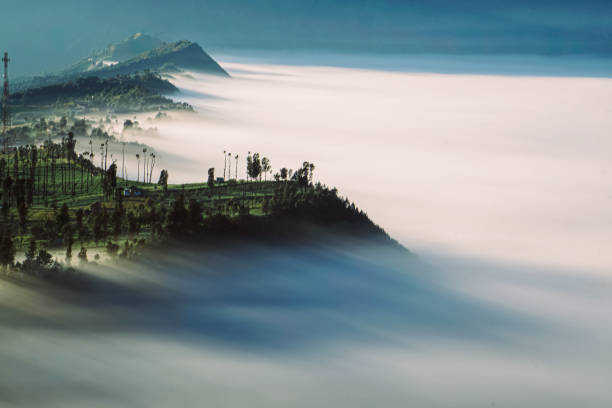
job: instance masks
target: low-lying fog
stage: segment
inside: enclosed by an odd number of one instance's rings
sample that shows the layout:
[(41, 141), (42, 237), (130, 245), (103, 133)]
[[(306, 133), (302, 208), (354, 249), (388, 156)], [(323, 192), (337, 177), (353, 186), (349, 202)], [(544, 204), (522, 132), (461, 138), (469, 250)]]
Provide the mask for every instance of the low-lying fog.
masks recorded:
[(237, 244), (222, 251), (176, 254), (170, 258), (150, 259), (143, 264), (88, 268), (108, 281), (97, 292), (63, 292), (1, 284), (0, 289), (0, 364), (0, 405), (26, 407), (124, 407), (213, 406), (226, 407), (373, 407), (426, 407), (523, 406), (544, 407), (609, 407), (611, 311), (610, 279), (561, 275), (542, 270), (537, 273), (452, 261), (437, 269), (388, 249), (359, 247), (342, 250), (332, 247), (304, 248), (275, 248)]
[(316, 407), (477, 407), (481, 406), (562, 407), (609, 407), (612, 357), (612, 250), (612, 189), (611, 178), (612, 132), (612, 79), (586, 78), (420, 74), (347, 68), (245, 63), (235, 59), (224, 65), (235, 78), (227, 81), (193, 74), (173, 80), (199, 114), (172, 115), (174, 120), (157, 121), (158, 135), (127, 137), (153, 146), (158, 153), (156, 169), (169, 168), (171, 182), (203, 181), (210, 166), (223, 173), (223, 149), (239, 155), (240, 178), (247, 150), (269, 156), (274, 167), (297, 167), (304, 159), (316, 163), (316, 178), (339, 189), (418, 256), (412, 258), (378, 248), (274, 248), (251, 245), (200, 254), (186, 253), (140, 265), (110, 266), (89, 271), (108, 280), (98, 294), (60, 294), (0, 282), (0, 406), (103, 407), (123, 406)]
[(244, 177), (246, 151), (258, 152), (270, 158), (275, 171), (282, 166), (297, 167), (304, 160), (315, 162), (317, 179), (338, 188), (403, 244), (418, 251), (449, 251), (457, 254), (532, 264), (607, 272), (612, 264), (612, 251), (607, 249), (612, 239), (612, 151), (612, 78), (590, 78), (421, 74), (341, 68), (224, 63), (234, 78), (227, 81), (194, 74), (173, 81), (183, 90), (182, 98), (195, 106), (200, 114), (157, 124), (161, 136), (145, 140), (160, 152), (160, 166), (170, 168), (171, 182), (204, 181), (208, 167), (215, 167), (217, 174), (223, 174), (223, 150), (239, 155), (239, 177)]

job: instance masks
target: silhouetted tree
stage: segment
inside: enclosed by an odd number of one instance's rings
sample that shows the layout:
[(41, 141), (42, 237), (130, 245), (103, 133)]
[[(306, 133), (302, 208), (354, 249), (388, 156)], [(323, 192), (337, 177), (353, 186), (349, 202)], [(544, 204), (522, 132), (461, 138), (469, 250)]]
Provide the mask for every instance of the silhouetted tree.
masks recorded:
[(247, 170), (249, 175), (251, 179), (256, 180), (260, 177), (262, 170), (262, 164), (259, 155), (259, 153), (255, 153), (251, 156), (253, 157), (249, 156), (247, 166)]
[(283, 180), (287, 180), (288, 176), (288, 169), (284, 167), (280, 169), (280, 178)]
[(237, 169), (238, 171), (238, 163), (239, 155), (236, 155), (235, 158), (235, 179), (238, 180)]
[(170, 211), (169, 212), (167, 218), (167, 230), (171, 235), (176, 237), (181, 236), (188, 230), (187, 221), (188, 223), (188, 212), (185, 206), (185, 199), (183, 194), (180, 194), (174, 201)]
[(66, 248), (66, 259), (69, 263), (72, 257), (73, 235), (73, 231), (72, 227), (69, 223), (67, 224), (66, 224), (63, 230), (63, 236), (64, 244)]
[(261, 161), (261, 170), (263, 171), (264, 175), (264, 180), (267, 181), (267, 173), (270, 172), (271, 168), (270, 160), (266, 157), (264, 157)]
[(83, 263), (87, 263), (88, 261), (87, 253), (87, 249), (83, 246), (82, 246), (77, 256), (80, 262)]
[(212, 191), (213, 188), (215, 183), (214, 168), (209, 168), (208, 171), (208, 178), (207, 182), (208, 186)]
[(159, 179), (158, 184), (158, 185), (162, 186), (164, 193), (168, 192), (167, 191), (168, 185), (168, 172), (166, 169), (162, 169), (164, 170), (161, 170)]
[(225, 150), (223, 151), (224, 159), (224, 174), (223, 176), (225, 179), (226, 175), (227, 159), (227, 151)]
[(65, 226), (69, 223), (70, 220), (69, 211), (68, 207), (66, 203), (63, 203), (59, 213), (56, 218), (56, 223), (58, 232), (59, 231), (63, 231)]
[(13, 264), (15, 257), (16, 251), (11, 232), (7, 229), (4, 228), (0, 228), (0, 265), (5, 270)]

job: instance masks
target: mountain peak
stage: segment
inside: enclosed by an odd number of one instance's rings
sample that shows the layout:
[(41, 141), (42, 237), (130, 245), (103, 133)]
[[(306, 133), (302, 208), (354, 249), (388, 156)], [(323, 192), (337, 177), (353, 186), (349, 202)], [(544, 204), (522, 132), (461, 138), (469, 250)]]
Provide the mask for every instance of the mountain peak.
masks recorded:
[(115, 66), (107, 68), (116, 71), (135, 72), (146, 69), (151, 69), (155, 70), (160, 68), (167, 64), (171, 64), (180, 68), (198, 71), (215, 75), (229, 76), (225, 70), (213, 59), (207, 54), (199, 44), (186, 40), (182, 40), (171, 43), (164, 43), (160, 46), (156, 48), (142, 53), (134, 57)]
[(138, 32), (118, 42), (110, 44), (103, 50), (94, 53), (92, 57), (97, 60), (109, 60), (119, 62), (127, 60), (147, 51), (154, 49), (163, 45), (164, 43), (159, 39), (143, 33)]

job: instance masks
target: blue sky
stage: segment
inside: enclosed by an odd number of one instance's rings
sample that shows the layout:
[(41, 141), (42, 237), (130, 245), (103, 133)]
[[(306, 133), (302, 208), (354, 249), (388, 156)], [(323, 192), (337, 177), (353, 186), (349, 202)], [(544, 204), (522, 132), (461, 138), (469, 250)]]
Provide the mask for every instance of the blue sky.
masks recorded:
[(402, 53), (543, 54), (612, 54), (612, 1), (486, 1), (480, 0), (460, 1), (438, 0), (428, 1), (368, 0), (190, 0), (176, 2), (151, 0), (107, 1), (68, 0), (51, 2), (38, 0), (27, 1), (3, 0), (3, 23), (0, 27), (0, 47), (14, 55), (14, 67), (21, 73), (43, 72), (61, 67), (98, 48), (139, 31), (157, 35), (166, 40), (188, 38), (199, 42), (208, 49), (315, 49)]

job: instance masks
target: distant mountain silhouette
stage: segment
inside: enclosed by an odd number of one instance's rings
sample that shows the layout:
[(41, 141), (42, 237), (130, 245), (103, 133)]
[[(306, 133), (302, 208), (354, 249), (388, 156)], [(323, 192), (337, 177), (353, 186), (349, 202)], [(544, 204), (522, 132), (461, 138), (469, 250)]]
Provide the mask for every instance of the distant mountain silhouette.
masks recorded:
[(164, 66), (194, 70), (224, 76), (229, 76), (198, 44), (186, 40), (170, 43), (165, 43), (158, 39), (142, 33), (137, 33), (119, 42), (111, 44), (104, 49), (93, 53), (65, 70), (60, 72), (59, 76), (69, 76), (90, 73), (105, 77), (120, 74), (128, 74), (146, 69), (155, 70), (161, 70)]
[(99, 57), (110, 60), (119, 61), (125, 61), (147, 51), (157, 48), (163, 45), (165, 43), (157, 38), (141, 33), (137, 33), (119, 42), (109, 45), (108, 47), (98, 54)]
[(196, 71), (213, 75), (229, 77), (228, 73), (196, 43), (185, 40), (169, 43), (165, 43), (153, 37), (140, 33), (138, 33), (124, 40), (110, 45), (102, 50), (96, 52), (65, 69), (53, 74), (31, 78), (16, 83), (13, 89), (18, 92), (28, 88), (47, 86), (64, 82), (75, 79), (93, 76), (107, 78), (119, 75), (127, 75), (148, 70), (162, 73), (175, 71), (181, 69)]
[(96, 71), (96, 75), (106, 76), (131, 73), (141, 71), (147, 69), (164, 71), (164, 67), (173, 68), (179, 68), (197, 71), (216, 75), (229, 76), (229, 74), (197, 44), (187, 40), (179, 41), (179, 42), (164, 44), (157, 48), (145, 52), (123, 62), (108, 66)]

